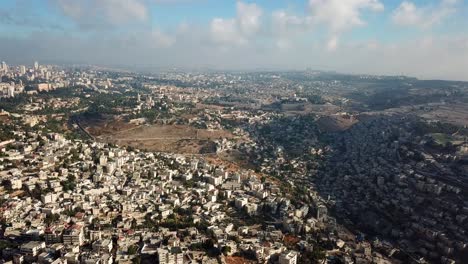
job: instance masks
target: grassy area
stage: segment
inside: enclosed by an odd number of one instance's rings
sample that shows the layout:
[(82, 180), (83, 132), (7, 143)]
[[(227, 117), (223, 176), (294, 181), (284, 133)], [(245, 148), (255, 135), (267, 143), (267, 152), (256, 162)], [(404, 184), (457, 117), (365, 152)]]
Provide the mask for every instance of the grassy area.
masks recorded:
[(451, 135), (440, 133), (435, 133), (431, 134), (432, 138), (434, 139), (437, 144), (441, 145), (445, 145), (453, 140)]
[(458, 135), (453, 135), (441, 133), (434, 133), (430, 135), (432, 136), (432, 137), (436, 143), (442, 146), (447, 146), (447, 144), (457, 145), (462, 144), (465, 140), (466, 139), (462, 136)]

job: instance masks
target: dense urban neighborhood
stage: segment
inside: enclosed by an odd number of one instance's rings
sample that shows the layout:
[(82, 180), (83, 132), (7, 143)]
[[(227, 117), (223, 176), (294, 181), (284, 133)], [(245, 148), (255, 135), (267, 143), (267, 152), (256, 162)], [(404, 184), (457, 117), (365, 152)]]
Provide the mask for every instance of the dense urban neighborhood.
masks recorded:
[(0, 217), (1, 221), (0, 246), (2, 263), (87, 263), (281, 263), (465, 263), (468, 258), (468, 121), (468, 82), (425, 81), (403, 76), (348, 75), (310, 70), (285, 72), (185, 72), (175, 70), (157, 74), (141, 73), (91, 66), (58, 66), (52, 65), (10, 66), (3, 62), (0, 71)]

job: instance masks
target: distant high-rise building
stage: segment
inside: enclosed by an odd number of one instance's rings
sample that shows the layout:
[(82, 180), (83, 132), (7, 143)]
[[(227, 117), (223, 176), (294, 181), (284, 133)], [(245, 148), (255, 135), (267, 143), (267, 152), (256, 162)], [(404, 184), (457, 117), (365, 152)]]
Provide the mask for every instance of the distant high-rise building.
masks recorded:
[(34, 63), (34, 69), (36, 72), (39, 68), (39, 64), (36, 60)]
[(3, 61), (2, 64), (2, 69), (5, 73), (6, 72), (8, 71), (8, 67), (6, 63)]
[(26, 67), (22, 65), (21, 67), (20, 65), (20, 71), (21, 75), (25, 75), (26, 73)]
[(15, 95), (15, 87), (14, 85), (10, 85), (8, 88), (8, 97), (13, 98)]

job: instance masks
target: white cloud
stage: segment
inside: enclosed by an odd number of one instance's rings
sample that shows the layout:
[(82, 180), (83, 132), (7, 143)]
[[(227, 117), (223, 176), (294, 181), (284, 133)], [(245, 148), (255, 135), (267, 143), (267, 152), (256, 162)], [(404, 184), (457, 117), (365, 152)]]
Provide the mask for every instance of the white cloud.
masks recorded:
[[(466, 70), (468, 67), (468, 46), (464, 45), (468, 39), (468, 35), (464, 35), (445, 37), (427, 35), (413, 40), (409, 40), (388, 44), (380, 44), (374, 48), (365, 47), (360, 49), (354, 48), (348, 48), (352, 51), (341, 51), (346, 54), (340, 64), (344, 64), (343, 68), (348, 68), (348, 71), (361, 72), (368, 72), (374, 74), (400, 74), (414, 76), (426, 79), (442, 79), (463, 80), (468, 81), (466, 74)], [(346, 65), (345, 61), (349, 61), (349, 65)]]
[(262, 11), (260, 7), (253, 3), (252, 4), (248, 4), (241, 2), (237, 2), (236, 9), (237, 7), (237, 14), (236, 18), (225, 19), (223, 18), (216, 18), (211, 21), (210, 28), (212, 38), (217, 44), (238, 45), (247, 44), (250, 37), (259, 32), (261, 25), (260, 19), (262, 15)]
[(214, 41), (219, 44), (245, 44), (246, 42), (240, 31), (238, 27), (237, 21), (234, 19), (230, 19), (214, 18), (211, 23), (211, 33)]
[(327, 50), (329, 51), (333, 51), (337, 49), (338, 45), (338, 43), (339, 39), (337, 35), (332, 36), (328, 41), (327, 44)]
[(149, 20), (149, 9), (145, 0), (50, 0), (52, 4), (56, 5), (63, 14), (71, 19), (80, 27), (86, 29), (92, 29), (105, 28), (115, 26), (119, 26), (127, 24), (132, 24), (146, 22)]
[[(288, 9), (273, 11), (268, 18), (263, 18), (261, 8), (255, 4), (237, 2), (237, 14), (232, 17), (212, 19), (208, 25), (193, 24), (191, 20), (164, 28), (158, 28), (150, 23), (148, 6), (157, 0), (49, 0), (58, 6), (61, 14), (67, 16), (81, 29), (91, 29), (88, 33), (66, 24), (67, 30), (34, 30), (19, 37), (0, 36), (0, 49), (6, 61), (25, 63), (32, 58), (43, 61), (66, 63), (83, 63), (107, 65), (129, 65), (165, 67), (209, 67), (215, 69), (255, 69), (259, 68), (282, 69), (303, 69), (308, 67), (345, 72), (382, 74), (402, 74), (425, 78), (458, 79), (468, 80), (466, 74), (468, 66), (468, 34), (446, 24), (445, 38), (437, 34), (430, 36), (427, 31), (408, 40), (375, 40), (361, 39), (358, 44), (350, 40), (344, 41), (344, 33), (365, 24), (367, 15), (384, 9), (382, 2), (375, 0), (310, 0), (306, 14), (292, 13)], [(432, 5), (416, 5), (405, 0), (398, 9), (405, 15), (396, 20), (396, 10), (391, 17), (401, 25), (422, 25), (426, 20), (429, 26), (440, 23), (456, 10), (458, 0), (444, 0)], [(158, 0), (167, 3), (178, 0)], [(96, 28), (106, 28), (101, 31), (91, 31)], [(184, 2), (199, 0), (179, 0)], [(321, 40), (325, 35), (326, 41)]]
[(400, 74), (424, 78), (468, 80), (466, 73), (468, 66), (468, 35), (464, 33), (445, 37), (441, 37), (436, 35), (392, 42), (360, 41), (358, 43), (344, 42), (336, 48), (334, 52), (323, 52), (323, 46), (314, 41), (308, 42), (294, 42), (294, 48), (278, 51), (278, 47), (265, 45), (243, 45), (231, 46), (227, 53), (209, 40), (209, 32), (198, 31), (192, 27), (188, 32), (177, 36), (176, 43), (161, 36), (162, 32), (157, 32), (150, 36), (147, 31), (141, 31), (130, 34), (116, 34), (110, 37), (106, 34), (97, 34), (81, 36), (64, 32), (39, 32), (19, 39), (0, 35), (0, 48), (3, 52), (5, 61), (19, 64), (30, 63), (31, 58), (41, 61), (53, 63), (81, 63), (113, 66), (118, 65), (133, 65), (141, 67), (160, 67), (164, 68), (175, 67), (197, 68), (202, 67), (209, 67), (213, 69), (241, 69), (245, 70), (263, 68), (284, 70), (285, 69), (300, 69), (311, 68), (353, 73), (386, 74)]
[(414, 26), (422, 28), (429, 28), (437, 24), (441, 23), (444, 19), (448, 18), (451, 14), (455, 13), (457, 9), (458, 0), (443, 0), (437, 5), (417, 6), (412, 2), (408, 1), (404, 1), (393, 11), (392, 18), (393, 23), (397, 25), (404, 26)]
[(294, 30), (294, 28), (299, 27), (305, 24), (305, 19), (297, 16), (286, 13), (284, 10), (277, 10), (279, 11), (274, 11), (272, 15), (273, 25), (276, 31), (277, 30), (278, 30), (282, 32), (288, 32), (292, 30)]
[(258, 5), (254, 4), (248, 4), (241, 2), (237, 2), (237, 18), (239, 26), (241, 32), (246, 35), (250, 35), (254, 34), (259, 31), (260, 27), (260, 18), (262, 15), (262, 11)]
[(271, 19), (272, 34), (277, 40), (276, 44), (280, 49), (284, 49), (291, 48), (292, 44), (292, 38), (300, 34), (305, 32), (311, 28), (310, 17), (301, 17), (288, 13), (284, 10), (277, 10), (272, 13)]
[(175, 42), (176, 41), (175, 38), (165, 33), (158, 29), (151, 31), (151, 36), (154, 44), (156, 47), (165, 48), (172, 46)]
[(77, 1), (57, 0), (51, 2), (56, 2), (56, 3), (61, 9), (65, 15), (70, 17), (73, 19), (78, 19), (82, 16), (84, 12), (81, 4)]
[(276, 41), (276, 45), (279, 49), (286, 50), (291, 48), (292, 44), (290, 40), (283, 38), (281, 38)]
[(393, 12), (392, 19), (395, 24), (402, 25), (416, 25), (422, 22), (423, 22), (423, 17), (422, 10), (418, 9), (414, 3), (405, 1), (400, 4), (398, 8)]
[(378, 0), (309, 0), (309, 6), (312, 22), (318, 25), (323, 25), (328, 29), (330, 37), (327, 46), (329, 50), (337, 49), (339, 37), (342, 33), (355, 27), (365, 25), (366, 23), (362, 18), (362, 12), (366, 11), (379, 12), (384, 10), (384, 5)]
[(309, 6), (313, 20), (317, 23), (323, 24), (329, 28), (333, 33), (339, 33), (354, 27), (365, 25), (365, 21), (362, 20), (361, 16), (361, 12), (367, 10), (375, 12), (383, 11), (384, 6), (379, 0), (309, 0)]

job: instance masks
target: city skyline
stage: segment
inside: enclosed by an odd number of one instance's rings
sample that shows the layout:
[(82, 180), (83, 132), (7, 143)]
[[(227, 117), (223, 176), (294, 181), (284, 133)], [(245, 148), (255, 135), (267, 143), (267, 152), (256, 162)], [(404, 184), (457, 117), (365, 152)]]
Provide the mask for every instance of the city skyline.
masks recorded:
[(55, 63), (95, 64), (109, 66), (124, 66), (134, 69), (179, 68), (204, 68), (226, 70), (252, 70), (257, 69), (298, 70), (308, 68), (350, 73), (396, 75), (406, 75), (429, 79), (468, 80), (466, 73), (468, 66), (468, 23), (463, 16), (468, 10), (467, 2), (459, 0), (409, 1), (352, 0), (348, 1), (241, 1), (185, 0), (79, 1), (59, 0), (39, 1), (7, 0), (0, 3), (0, 51), (0, 61), (5, 61), (9, 64), (30, 64), (36, 60)]

